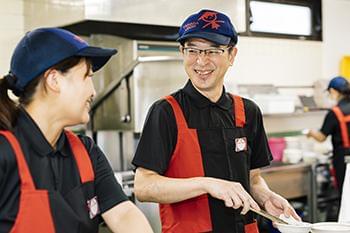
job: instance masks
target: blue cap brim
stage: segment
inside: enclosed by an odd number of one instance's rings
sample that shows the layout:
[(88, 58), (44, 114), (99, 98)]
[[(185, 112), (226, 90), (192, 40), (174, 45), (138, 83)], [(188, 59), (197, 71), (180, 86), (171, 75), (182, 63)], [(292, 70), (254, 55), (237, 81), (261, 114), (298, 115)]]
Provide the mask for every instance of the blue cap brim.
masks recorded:
[(78, 56), (87, 57), (91, 59), (92, 64), (92, 68), (93, 72), (97, 71), (105, 65), (111, 57), (117, 53), (117, 50), (115, 49), (108, 49), (90, 46), (89, 46), (82, 49), (76, 54), (74, 55)]
[(220, 45), (227, 45), (230, 43), (231, 39), (232, 38), (223, 35), (209, 32), (194, 32), (196, 33), (191, 33), (185, 34), (181, 37), (180, 37), (176, 40), (181, 43), (190, 38), (200, 38), (208, 40)]

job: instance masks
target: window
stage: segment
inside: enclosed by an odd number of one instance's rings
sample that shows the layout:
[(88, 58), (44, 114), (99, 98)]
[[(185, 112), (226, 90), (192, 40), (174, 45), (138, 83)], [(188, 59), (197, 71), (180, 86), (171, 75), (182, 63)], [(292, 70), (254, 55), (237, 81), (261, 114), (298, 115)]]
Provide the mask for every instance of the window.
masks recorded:
[(249, 22), (246, 34), (254, 36), (283, 37), (284, 38), (308, 39), (315, 40), (321, 40), (322, 29), (321, 24), (321, 0), (301, 0), (297, 1), (287, 0), (247, 0), (248, 7), (247, 20)]

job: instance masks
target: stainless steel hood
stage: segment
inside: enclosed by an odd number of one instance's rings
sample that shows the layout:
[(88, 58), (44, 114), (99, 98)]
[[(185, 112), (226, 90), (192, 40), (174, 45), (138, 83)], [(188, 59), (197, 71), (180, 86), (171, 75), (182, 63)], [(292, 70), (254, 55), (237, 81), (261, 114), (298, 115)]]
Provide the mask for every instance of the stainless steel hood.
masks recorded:
[(238, 31), (245, 31), (245, 0), (190, 0), (178, 0), (174, 1), (164, 0), (154, 0), (150, 1), (140, 0), (85, 0), (85, 20), (90, 20), (116, 22), (143, 24), (170, 26), (180, 26), (181, 22), (189, 15), (202, 9), (211, 9), (224, 12), (230, 16)]
[(244, 32), (246, 27), (246, 0), (191, 0), (193, 1), (183, 0), (172, 1), (166, 0), (154, 0), (150, 1), (140, 0), (85, 0), (82, 4), (83, 11), (82, 18), (74, 23), (63, 27), (81, 35), (100, 34), (107, 34), (136, 39), (165, 40), (172, 41), (176, 40), (178, 28), (185, 18), (189, 15), (202, 9), (211, 9), (223, 12), (230, 16), (238, 32)]

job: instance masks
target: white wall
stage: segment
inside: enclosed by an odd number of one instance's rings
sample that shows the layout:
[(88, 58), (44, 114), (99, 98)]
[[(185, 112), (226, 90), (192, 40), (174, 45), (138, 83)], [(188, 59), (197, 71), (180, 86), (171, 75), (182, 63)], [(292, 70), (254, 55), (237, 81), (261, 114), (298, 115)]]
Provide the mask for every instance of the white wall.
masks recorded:
[(20, 0), (0, 0), (0, 32), (1, 30), (0, 39), (0, 78), (4, 75), (9, 72), (10, 59), (12, 52), (18, 41), (22, 37), (23, 33), (23, 26), (24, 22), (23, 11), (23, 2)]
[(23, 0), (23, 14), (25, 18), (24, 22), (24, 26), (25, 32), (34, 29), (32, 28), (41, 27), (58, 26), (62, 26), (70, 24), (74, 22), (80, 21), (84, 18), (85, 10), (85, 0)]
[(340, 70), (340, 61), (342, 56), (346, 55), (350, 56), (350, 29), (349, 25), (350, 19), (350, 0), (322, 0), (323, 26), (323, 60), (322, 64), (323, 72), (323, 77), (327, 79), (339, 74)]
[[(249, 83), (272, 83), (278, 85), (310, 85), (316, 80), (322, 78), (327, 79), (339, 73), (339, 63), (342, 56), (347, 54), (350, 55), (350, 32), (348, 25), (350, 21), (350, 0), (323, 0), (323, 42), (304, 41), (281, 39), (255, 38), (247, 37), (240, 37), (238, 46), (239, 50), (236, 62), (228, 74), (228, 78), (229, 82), (246, 84)], [(93, 0), (64, 0), (60, 1), (54, 0), (0, 0), (0, 27), (1, 31), (0, 40), (0, 74), (4, 74), (8, 71), (10, 58), (13, 48), (24, 33), (26, 31), (39, 26), (58, 26), (68, 24), (83, 18), (85, 13), (84, 6), (84, 2), (93, 2)], [(170, 9), (164, 9), (166, 12)]]
[(311, 85), (316, 80), (322, 78), (322, 42), (316, 41), (307, 41), (284, 39), (258, 38), (249, 37), (240, 37), (237, 47), (238, 51), (234, 65), (227, 74), (227, 79), (231, 82), (242, 84), (264, 84), (269, 83), (281, 86), (291, 86), (289, 85), (306, 86)]
[(37, 27), (52, 26), (59, 26), (78, 21), (84, 18), (84, 0), (64, 0), (60, 1), (54, 0), (0, 0), (0, 32), (1, 30), (0, 39), (0, 78), (9, 71), (11, 55), (16, 45), (23, 36), (25, 32)]

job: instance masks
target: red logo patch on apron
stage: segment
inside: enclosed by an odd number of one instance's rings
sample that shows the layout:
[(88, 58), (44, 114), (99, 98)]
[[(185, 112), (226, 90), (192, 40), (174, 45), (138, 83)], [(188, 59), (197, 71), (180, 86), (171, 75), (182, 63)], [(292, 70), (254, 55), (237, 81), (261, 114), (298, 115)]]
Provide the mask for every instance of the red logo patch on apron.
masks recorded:
[(233, 139), (235, 140), (235, 152), (246, 151), (247, 149), (247, 138), (245, 137), (240, 137), (242, 138), (237, 138)]
[(94, 196), (92, 199), (88, 200), (87, 199), (87, 204), (89, 212), (90, 219), (92, 219), (97, 215), (100, 213), (99, 204), (98, 206), (97, 196)]

